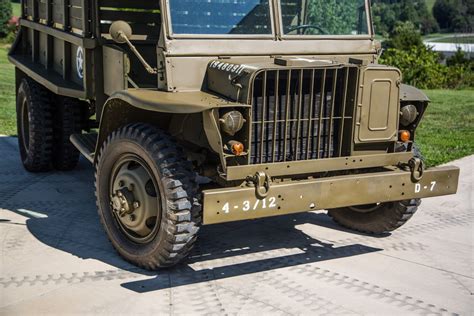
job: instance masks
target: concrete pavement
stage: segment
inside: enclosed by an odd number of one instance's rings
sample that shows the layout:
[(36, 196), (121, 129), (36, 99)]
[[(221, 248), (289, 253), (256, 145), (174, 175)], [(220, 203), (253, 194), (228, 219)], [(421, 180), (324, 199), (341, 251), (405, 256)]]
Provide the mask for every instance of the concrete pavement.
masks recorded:
[(474, 273), (473, 192), (474, 156), (452, 163), (462, 168), (460, 191), (456, 196), (426, 199), (411, 222), (390, 236), (375, 238), (348, 232), (336, 226), (323, 211), (262, 220), (204, 227), (197, 246), (187, 263), (174, 269), (151, 273), (132, 266), (119, 257), (108, 242), (99, 222), (95, 204), (92, 167), (84, 160), (75, 171), (68, 173), (29, 174), (22, 169), (15, 139), (3, 137), (0, 141), (0, 315), (37, 314), (147, 314), (164, 315), (201, 314), (229, 315), (368, 314), (386, 315), (451, 314), (474, 315)]

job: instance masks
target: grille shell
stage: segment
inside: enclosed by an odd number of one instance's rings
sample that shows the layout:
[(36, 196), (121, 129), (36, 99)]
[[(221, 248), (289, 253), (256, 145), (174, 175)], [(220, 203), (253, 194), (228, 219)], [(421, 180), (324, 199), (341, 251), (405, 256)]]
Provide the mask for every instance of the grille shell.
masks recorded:
[(252, 101), (252, 119), (249, 164), (257, 164), (307, 160), (341, 157), (349, 155), (355, 106), (358, 68), (354, 66), (346, 66), (330, 68), (314, 68), (271, 70), (263, 70), (256, 74), (253, 84)]

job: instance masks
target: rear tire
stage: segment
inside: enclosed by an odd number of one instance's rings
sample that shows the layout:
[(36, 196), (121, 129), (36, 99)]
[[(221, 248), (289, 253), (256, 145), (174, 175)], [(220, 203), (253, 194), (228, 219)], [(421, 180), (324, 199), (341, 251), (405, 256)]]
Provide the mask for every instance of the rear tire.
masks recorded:
[(51, 99), (51, 93), (45, 88), (29, 78), (24, 78), (19, 87), (17, 95), (17, 121), (19, 148), (22, 162), (26, 170), (33, 172), (43, 172), (52, 170), (53, 136), (53, 111)]
[(77, 166), (80, 157), (80, 153), (69, 140), (72, 134), (80, 134), (82, 131), (82, 102), (79, 100), (71, 98), (58, 96), (57, 107), (55, 111), (54, 128), (54, 140), (53, 163), (56, 170), (63, 171), (68, 171), (72, 170)]
[(198, 199), (198, 187), (192, 165), (186, 158), (182, 150), (167, 134), (152, 126), (144, 124), (133, 124), (122, 128), (112, 133), (101, 147), (96, 168), (96, 194), (100, 219), (112, 244), (123, 258), (140, 267), (151, 270), (176, 265), (188, 255), (196, 240), (200, 223), (198, 214), (201, 208)]

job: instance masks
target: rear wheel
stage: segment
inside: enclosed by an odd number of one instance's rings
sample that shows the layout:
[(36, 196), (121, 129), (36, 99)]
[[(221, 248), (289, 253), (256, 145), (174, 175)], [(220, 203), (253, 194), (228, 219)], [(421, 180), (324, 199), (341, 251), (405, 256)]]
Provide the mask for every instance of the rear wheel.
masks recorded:
[(56, 169), (62, 171), (68, 171), (74, 169), (77, 165), (80, 157), (80, 153), (69, 140), (72, 134), (80, 134), (82, 131), (82, 117), (83, 103), (79, 100), (71, 98), (58, 96), (57, 98), (58, 102), (55, 110), (54, 125), (54, 141), (53, 164)]
[(125, 259), (141, 267), (152, 270), (175, 265), (187, 256), (195, 242), (200, 223), (196, 221), (200, 208), (197, 198), (198, 188), (191, 163), (187, 161), (181, 148), (167, 135), (154, 127), (143, 124), (133, 124), (120, 129), (109, 136), (100, 151), (96, 168), (96, 191), (99, 214), (107, 234), (114, 247)]
[(51, 170), (52, 166), (53, 138), (53, 112), (51, 98), (51, 94), (47, 89), (30, 79), (24, 78), (20, 84), (17, 95), (17, 121), (19, 148), (22, 162), (26, 170), (33, 172), (42, 172)]

